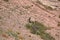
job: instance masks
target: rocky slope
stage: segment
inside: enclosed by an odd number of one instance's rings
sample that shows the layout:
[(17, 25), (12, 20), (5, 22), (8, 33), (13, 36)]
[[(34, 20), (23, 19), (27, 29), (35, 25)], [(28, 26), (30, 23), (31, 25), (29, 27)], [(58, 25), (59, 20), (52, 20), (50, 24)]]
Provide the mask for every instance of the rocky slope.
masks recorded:
[[(31, 21), (36, 21), (40, 23), (43, 23), (45, 26), (49, 27), (51, 29), (44, 31), (49, 34), (56, 39), (55, 40), (60, 40), (60, 7), (59, 7), (60, 5), (59, 6), (60, 2), (56, 0), (57, 1), (57, 4), (56, 5), (58, 5), (58, 7), (56, 9), (54, 5), (52, 8), (54, 7), (54, 9), (51, 9), (50, 7), (46, 8), (47, 6), (51, 6), (51, 4), (53, 5), (54, 4), (55, 5), (55, 3), (52, 2), (52, 3), (49, 0), (46, 0), (44, 1), (44, 0), (39, 0), (38, 2), (37, 0), (0, 0), (0, 40), (45, 40), (41, 38), (41, 36), (35, 34), (32, 34), (30, 31), (30, 30), (25, 27), (25, 26), (28, 22), (29, 21), (29, 17)], [(51, 40), (50, 38), (49, 40)], [(58, 9), (58, 10), (55, 10)], [(55, 2), (55, 1), (54, 1)], [(53, 3), (53, 4), (52, 4)]]

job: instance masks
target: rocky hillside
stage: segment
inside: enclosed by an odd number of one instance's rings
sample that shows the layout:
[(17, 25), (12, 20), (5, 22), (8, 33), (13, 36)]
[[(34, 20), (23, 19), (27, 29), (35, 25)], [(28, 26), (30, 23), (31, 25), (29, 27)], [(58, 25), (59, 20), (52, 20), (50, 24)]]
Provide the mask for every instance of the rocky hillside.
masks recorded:
[(0, 0), (0, 40), (60, 40), (60, 0)]

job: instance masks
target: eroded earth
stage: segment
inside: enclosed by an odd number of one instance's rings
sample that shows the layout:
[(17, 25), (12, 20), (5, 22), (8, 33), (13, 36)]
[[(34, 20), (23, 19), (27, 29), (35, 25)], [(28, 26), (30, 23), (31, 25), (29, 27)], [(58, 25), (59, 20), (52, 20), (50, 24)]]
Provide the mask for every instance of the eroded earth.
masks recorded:
[[(49, 34), (56, 40), (60, 40), (60, 1), (58, 0), (51, 1), (53, 0), (50, 1), (48, 0), (0, 0), (0, 40), (45, 40), (41, 38), (41, 36), (34, 34), (31, 33), (30, 30), (25, 27), (25, 25), (30, 21), (28, 20), (32, 21), (36, 21), (43, 24), (47, 27), (49, 27), (49, 29), (45, 31), (45, 32)], [(49, 40), (51, 40), (50, 38)]]

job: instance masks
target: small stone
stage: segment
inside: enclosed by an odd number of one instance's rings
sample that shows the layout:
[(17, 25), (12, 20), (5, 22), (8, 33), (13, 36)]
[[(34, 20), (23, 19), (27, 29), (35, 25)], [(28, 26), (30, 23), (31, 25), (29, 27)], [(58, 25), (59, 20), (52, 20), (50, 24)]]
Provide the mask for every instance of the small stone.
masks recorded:
[(4, 0), (2, 1), (8, 2), (10, 0)]
[(36, 18), (31, 17), (29, 17), (28, 21), (29, 23), (37, 21), (34, 19)]
[(60, 14), (59, 17), (60, 19)]
[(28, 36), (31, 37), (31, 35)]
[(57, 0), (59, 1), (60, 1), (60, 0)]

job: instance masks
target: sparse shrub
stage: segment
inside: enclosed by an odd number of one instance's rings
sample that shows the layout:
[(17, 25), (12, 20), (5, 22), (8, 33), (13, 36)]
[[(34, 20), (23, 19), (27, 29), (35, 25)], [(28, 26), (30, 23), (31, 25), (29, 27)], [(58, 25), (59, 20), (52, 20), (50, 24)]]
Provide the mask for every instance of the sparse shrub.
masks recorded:
[(49, 6), (45, 6), (46, 9), (53, 10), (53, 8)]
[(52, 36), (45, 32), (47, 29), (47, 27), (43, 25), (43, 24), (36, 21), (34, 22), (33, 22), (26, 24), (26, 26), (29, 30), (30, 28), (30, 32), (37, 35), (40, 35), (41, 38), (45, 40), (55, 40)]
[(1, 20), (3, 18), (1, 17), (0, 17)]
[(32, 5), (25, 5), (27, 6), (22, 6), (23, 8), (28, 9), (34, 6)]

